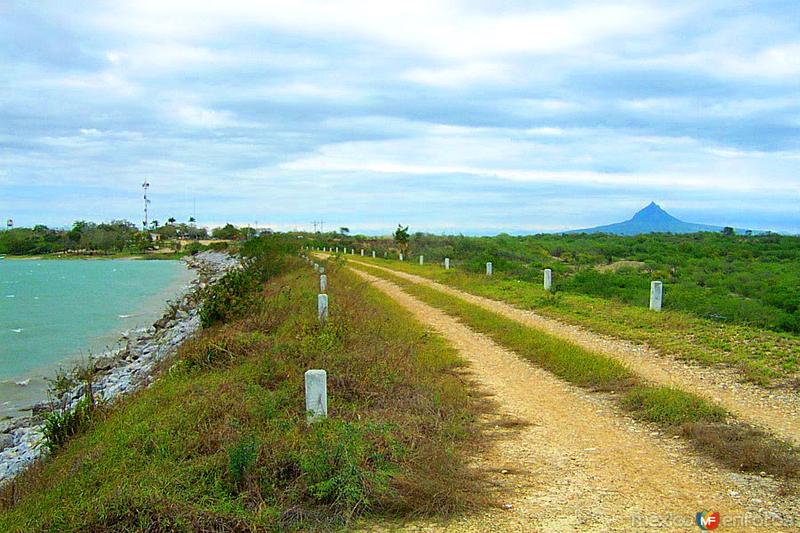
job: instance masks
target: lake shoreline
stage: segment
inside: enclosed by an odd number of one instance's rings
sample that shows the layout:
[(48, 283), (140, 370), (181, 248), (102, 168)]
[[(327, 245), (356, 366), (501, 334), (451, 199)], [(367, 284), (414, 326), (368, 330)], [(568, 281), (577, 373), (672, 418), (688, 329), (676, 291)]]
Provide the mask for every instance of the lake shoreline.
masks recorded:
[[(176, 352), (181, 343), (200, 328), (200, 292), (209, 285), (215, 283), (229, 270), (238, 266), (239, 261), (225, 253), (215, 252), (203, 252), (194, 256), (187, 256), (182, 259), (188, 268), (196, 271), (197, 275), (186, 290), (179, 294), (174, 302), (168, 301), (169, 309), (150, 327), (131, 332), (121, 337), (124, 347), (91, 360), (96, 372), (92, 387), (95, 398), (99, 401), (110, 403), (124, 395), (146, 387), (154, 380), (157, 364)], [(12, 478), (32, 462), (42, 455), (44, 448), (39, 445), (42, 437), (43, 415), (54, 409), (72, 409), (84, 395), (84, 385), (78, 382), (52, 401), (43, 401), (33, 406), (31, 416), (0, 422), (0, 485)]]

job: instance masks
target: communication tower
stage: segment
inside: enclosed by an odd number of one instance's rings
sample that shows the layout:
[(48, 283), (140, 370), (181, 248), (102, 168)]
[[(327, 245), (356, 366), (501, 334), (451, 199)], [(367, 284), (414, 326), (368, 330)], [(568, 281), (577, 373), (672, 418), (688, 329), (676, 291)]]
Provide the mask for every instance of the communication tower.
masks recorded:
[(144, 213), (143, 230), (147, 232), (148, 226), (148, 206), (151, 202), (148, 198), (147, 193), (150, 186), (149, 182), (146, 179), (142, 185), (143, 192), (144, 206)]

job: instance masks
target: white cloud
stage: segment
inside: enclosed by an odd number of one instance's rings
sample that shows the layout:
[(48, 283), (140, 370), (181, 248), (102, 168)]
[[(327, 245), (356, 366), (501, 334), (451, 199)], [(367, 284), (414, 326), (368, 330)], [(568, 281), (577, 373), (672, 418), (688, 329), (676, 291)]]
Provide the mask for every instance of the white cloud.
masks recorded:
[(422, 84), (443, 87), (457, 87), (478, 82), (507, 83), (512, 80), (507, 66), (489, 63), (476, 62), (451, 67), (437, 68), (416, 68), (407, 71), (403, 74), (403, 78)]
[(211, 36), (235, 27), (262, 27), (299, 34), (328, 35), (349, 35), (438, 57), (473, 58), (522, 53), (551, 53), (576, 49), (608, 38), (649, 34), (667, 23), (675, 16), (672, 10), (642, 2), (602, 3), (586, 2), (563, 9), (530, 9), (507, 12), (479, 8), (468, 2), (409, 0), (401, 3), (383, 2), (297, 0), (289, 3), (275, 0), (256, 3), (244, 0), (229, 0), (221, 10), (217, 2), (190, 0), (175, 0), (168, 2), (153, 0), (138, 0), (134, 2), (117, 2), (111, 11), (94, 15), (93, 24), (132, 34), (174, 38), (198, 38)]
[[(687, 137), (621, 136), (610, 130), (585, 130), (573, 132), (566, 144), (547, 144), (525, 139), (526, 131), (482, 129), (457, 129), (451, 133), (439, 126), (432, 125), (426, 135), (405, 139), (337, 143), (322, 146), (316, 152), (280, 165), (281, 170), (330, 173), (371, 173), (419, 176), (456, 175), (460, 174), (515, 182), (626, 187), (651, 187), (681, 190), (722, 190), (731, 192), (793, 190), (797, 179), (791, 174), (776, 175), (767, 183), (761, 176), (762, 167), (743, 166), (739, 168), (720, 166), (718, 156), (730, 157), (743, 155), (722, 147), (704, 147), (700, 141)], [(603, 167), (616, 167), (620, 159), (628, 163), (628, 169), (603, 170)]]
[(43, 85), (58, 86), (70, 89), (98, 91), (112, 91), (127, 96), (132, 96), (138, 93), (138, 86), (121, 76), (109, 71), (102, 71), (93, 73), (79, 74), (70, 74), (55, 78), (46, 79), (38, 83)]
[[(247, 213), (268, 205), (276, 224), (316, 201), (318, 213), (340, 210), (344, 218), (357, 211), (347, 201), (368, 207), (388, 198), (398, 211), (418, 202), (441, 206), (440, 228), (465, 214), (489, 228), (517, 197), (537, 188), (552, 192), (547, 205), (575, 205), (574, 191), (606, 197), (647, 187), (668, 194), (703, 197), (719, 192), (750, 198), (763, 190), (780, 199), (796, 187), (798, 153), (793, 131), (800, 123), (800, 42), (794, 20), (797, 6), (763, 8), (720, 3), (578, 0), (565, 3), (410, 0), (406, 2), (297, 1), (123, 0), (88, 7), (78, 4), (51, 4), (21, 22), (31, 33), (42, 32), (43, 45), (0, 54), (0, 67), (7, 82), (0, 92), (6, 113), (0, 121), (1, 161), (17, 180), (60, 186), (116, 188), (121, 195), (136, 191), (141, 175), (152, 176), (162, 194), (176, 196), (190, 186), (221, 198), (215, 220), (248, 218)], [(454, 185), (455, 193), (436, 188), (436, 179)], [(67, 31), (50, 32), (43, 19)], [(325, 192), (312, 199), (302, 196), (310, 190)]]
[(241, 125), (235, 118), (233, 114), (225, 111), (217, 111), (193, 105), (181, 105), (173, 110), (173, 116), (182, 123), (189, 126), (208, 128), (218, 128), (235, 127)]
[(800, 42), (787, 42), (764, 47), (756, 52), (741, 51), (728, 43), (725, 48), (704, 50), (687, 53), (671, 53), (634, 60), (630, 63), (645, 66), (667, 68), (675, 70), (707, 72), (721, 77), (742, 78), (758, 77), (768, 81), (777, 81), (785, 79), (800, 79)]
[(341, 101), (346, 100), (357, 100), (364, 97), (364, 92), (355, 89), (341, 86), (323, 85), (317, 83), (305, 82), (291, 82), (293, 83), (256, 88), (253, 92), (264, 97), (291, 101), (303, 99), (321, 99)]

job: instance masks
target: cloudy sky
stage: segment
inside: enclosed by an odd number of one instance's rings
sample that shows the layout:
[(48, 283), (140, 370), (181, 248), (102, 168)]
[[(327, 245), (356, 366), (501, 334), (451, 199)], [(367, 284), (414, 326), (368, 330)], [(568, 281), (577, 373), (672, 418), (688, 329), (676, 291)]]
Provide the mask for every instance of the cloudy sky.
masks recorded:
[(313, 220), (325, 219), (325, 229), (348, 225), (353, 231), (383, 234), (401, 222), (416, 230), (476, 233), (551, 231), (623, 220), (653, 199), (678, 217), (695, 222), (800, 232), (800, 2), (788, 1), (550, 2), (522, 1), (260, 1), (142, 0), (33, 2), (0, 0), (0, 216), (22, 224), (66, 225), (75, 219), (142, 219), (140, 184), (149, 179), (155, 219), (186, 219), (194, 213), (201, 224), (255, 223), (281, 228), (310, 228)]

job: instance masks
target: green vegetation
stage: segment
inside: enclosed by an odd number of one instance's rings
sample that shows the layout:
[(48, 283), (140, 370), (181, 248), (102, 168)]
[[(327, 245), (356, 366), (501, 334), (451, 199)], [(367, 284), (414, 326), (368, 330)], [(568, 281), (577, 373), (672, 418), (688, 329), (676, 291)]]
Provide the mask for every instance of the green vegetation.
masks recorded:
[[(779, 476), (796, 476), (800, 471), (800, 453), (790, 445), (777, 440), (750, 426), (733, 421), (733, 417), (721, 407), (695, 395), (676, 388), (648, 384), (622, 364), (613, 359), (517, 322), (436, 289), (412, 282), (383, 270), (356, 264), (357, 268), (391, 281), (413, 296), (458, 318), (471, 328), (488, 336), (501, 345), (568, 382), (597, 391), (615, 392), (614, 398), (637, 418), (654, 423), (669, 431), (681, 432), (692, 440), (696, 447), (724, 463), (738, 468), (758, 471), (763, 470)], [(721, 441), (712, 446), (707, 442), (712, 428), (722, 427), (729, 435), (737, 435), (729, 448)], [(749, 454), (761, 458), (757, 461), (736, 462), (742, 447), (737, 444), (746, 441)]]
[[(139, 231), (133, 223), (123, 220), (97, 224), (85, 221), (76, 221), (70, 229), (54, 229), (39, 225), (32, 228), (17, 228), (0, 232), (0, 254), (17, 255), (40, 255), (70, 252), (79, 252), (86, 255), (90, 254), (139, 253), (145, 251), (153, 245), (149, 235)], [(181, 237), (188, 238), (205, 238), (206, 229), (184, 224), (168, 224), (152, 231), (165, 240)]]
[(509, 303), (523, 309), (535, 309), (539, 314), (588, 328), (599, 333), (650, 345), (663, 353), (709, 365), (722, 365), (739, 369), (743, 378), (764, 385), (794, 386), (800, 366), (800, 337), (787, 333), (780, 333), (755, 327), (726, 323), (675, 310), (654, 313), (643, 307), (629, 305), (617, 300), (564, 292), (549, 293), (542, 288), (541, 282), (527, 282), (501, 274), (489, 278), (482, 274), (472, 273), (456, 268), (446, 271), (438, 265), (428, 264), (423, 267), (414, 262), (402, 262), (358, 258), (371, 264), (389, 266), (394, 269), (422, 276), (467, 292)]
[[(106, 223), (96, 223), (84, 221), (76, 221), (70, 229), (55, 229), (40, 225), (30, 228), (17, 228), (0, 232), (0, 255), (19, 256), (34, 256), (51, 254), (88, 256), (95, 255), (109, 256), (138, 254), (155, 250), (160, 247), (175, 250), (153, 255), (159, 258), (172, 258), (209, 249), (227, 249), (227, 242), (204, 245), (198, 242), (188, 244), (182, 254), (180, 240), (196, 241), (209, 238), (207, 229), (196, 226), (192, 220), (187, 224), (175, 222), (175, 218), (170, 218), (167, 224), (160, 226), (154, 220), (147, 232), (142, 231), (134, 224), (125, 220), (117, 220)], [(235, 241), (247, 240), (256, 236), (256, 230), (248, 227), (238, 228), (228, 224), (212, 231), (213, 238)]]
[(89, 398), (82, 398), (74, 408), (62, 411), (57, 410), (50, 413), (45, 418), (43, 431), (44, 445), (51, 453), (65, 444), (70, 438), (86, 430), (89, 426), (92, 420), (94, 413), (94, 405)]
[(622, 406), (633, 412), (642, 419), (655, 422), (662, 425), (677, 426), (691, 422), (723, 422), (728, 416), (725, 410), (715, 405), (710, 404), (696, 395), (682, 391), (673, 387), (663, 386), (647, 386), (645, 387), (636, 387), (629, 391), (622, 400)]
[[(65, 441), (48, 460), (28, 471), (0, 492), (0, 531), (203, 531), (310, 530), (338, 527), (365, 516), (447, 515), (481, 503), (484, 483), (466, 464), (467, 451), (476, 445), (480, 432), (475, 417), (487, 403), (470, 392), (455, 370), (462, 364), (451, 347), (413, 320), (410, 314), (382, 298), (348, 271), (330, 268), (331, 319), (322, 327), (317, 321), (315, 304), (318, 280), (301, 260), (283, 253), (292, 246), (278, 237), (262, 237), (245, 247), (247, 275), (268, 281), (257, 284), (256, 296), (185, 343), (152, 386), (107, 409), (100, 409), (84, 431)], [(329, 420), (308, 425), (303, 408), (303, 374), (309, 367), (328, 370)]]
[[(600, 234), (511, 236), (504, 234), (492, 237), (439, 236), (417, 233), (412, 236), (407, 254), (424, 255), (429, 263), (439, 262), (450, 256), (453, 265), (466, 272), (479, 273), (484, 271), (486, 261), (492, 261), (496, 277), (540, 284), (542, 268), (551, 268), (554, 273), (555, 290), (569, 294), (593, 296), (640, 307), (648, 306), (649, 281), (659, 279), (665, 283), (665, 309), (684, 311), (693, 315), (727, 323), (753, 326), (780, 332), (800, 333), (800, 238), (773, 234), (746, 236), (726, 235), (721, 233), (669, 234), (653, 234), (628, 237)], [(338, 239), (349, 247), (396, 251), (392, 240), (355, 237)], [(321, 247), (328, 244), (324, 238), (319, 238)]]
[(394, 232), (393, 236), (395, 244), (400, 252), (406, 256), (408, 255), (409, 244), (410, 238), (408, 230), (408, 226), (404, 227), (399, 224), (396, 231)]

